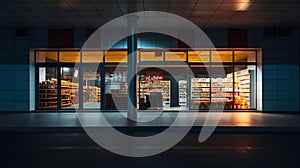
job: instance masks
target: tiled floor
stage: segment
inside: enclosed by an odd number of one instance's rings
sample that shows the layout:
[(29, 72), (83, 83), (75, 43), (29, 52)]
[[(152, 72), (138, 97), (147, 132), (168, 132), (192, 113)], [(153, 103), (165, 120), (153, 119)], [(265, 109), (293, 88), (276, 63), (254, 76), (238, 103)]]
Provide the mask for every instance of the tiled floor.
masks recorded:
[[(173, 112), (155, 113), (139, 113), (139, 118), (149, 120), (158, 116), (159, 117), (149, 122), (138, 122), (136, 123), (128, 121), (125, 117), (127, 113), (106, 113), (102, 116), (98, 113), (93, 113), (83, 112), (79, 114), (75, 113), (18, 113), (10, 114), (8, 113), (0, 115), (0, 127), (1, 131), (12, 130), (41, 129), (46, 128), (53, 128), (57, 129), (62, 128), (82, 128), (81, 124), (88, 126), (103, 127), (107, 126), (105, 123), (106, 119), (111, 125), (118, 127), (141, 127), (145, 128), (149, 127), (153, 128), (158, 127), (166, 127), (172, 124), (179, 127), (192, 125), (195, 127), (202, 127), (206, 118), (210, 119), (206, 121), (205, 126), (214, 126), (217, 124), (219, 128), (241, 128), (263, 129), (273, 131), (279, 130), (300, 131), (300, 115), (296, 114), (278, 114), (247, 112), (236, 112), (212, 113), (214, 112), (206, 113), (201, 113), (183, 112), (177, 113)], [(78, 116), (80, 116), (80, 123), (78, 117)]]

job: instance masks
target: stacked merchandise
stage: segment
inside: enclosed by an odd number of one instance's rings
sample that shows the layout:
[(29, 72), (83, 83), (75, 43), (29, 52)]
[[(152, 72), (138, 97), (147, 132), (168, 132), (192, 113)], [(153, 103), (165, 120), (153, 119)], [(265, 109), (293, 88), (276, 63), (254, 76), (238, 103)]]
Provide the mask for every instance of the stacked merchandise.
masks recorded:
[(203, 109), (208, 109), (210, 105), (210, 82), (209, 78), (193, 78), (191, 81), (191, 94), (190, 105), (190, 109), (196, 109), (194, 110)]
[(187, 81), (185, 80), (179, 80), (179, 106), (187, 106)]
[(71, 83), (70, 81), (62, 80), (61, 81), (61, 107), (65, 107), (70, 106), (72, 105), (71, 94)]
[(58, 99), (57, 92), (57, 83), (56, 79), (50, 79), (52, 80), (48, 80), (40, 82), (39, 87), (39, 108), (42, 109), (56, 109), (57, 107), (57, 97)]
[[(169, 81), (158, 80), (155, 80), (151, 81), (140, 81), (140, 88), (138, 88), (139, 90), (139, 98), (145, 100), (146, 98), (146, 96), (150, 96), (151, 92), (160, 92), (162, 96), (162, 106), (165, 107), (170, 107), (171, 98), (170, 97), (170, 86), (171, 82)], [(152, 102), (151, 103), (152, 105)]]
[(232, 79), (228, 78), (212, 78), (211, 81), (211, 102), (213, 103), (213, 107), (218, 109), (224, 107), (225, 109), (230, 108), (228, 109), (232, 108), (233, 90), (233, 83)]
[[(243, 70), (241, 70), (234, 73), (235, 79), (235, 85), (234, 104), (234, 108), (237, 109), (248, 109), (250, 105), (250, 74), (247, 68)], [(227, 77), (232, 79), (232, 74), (228, 74)]]

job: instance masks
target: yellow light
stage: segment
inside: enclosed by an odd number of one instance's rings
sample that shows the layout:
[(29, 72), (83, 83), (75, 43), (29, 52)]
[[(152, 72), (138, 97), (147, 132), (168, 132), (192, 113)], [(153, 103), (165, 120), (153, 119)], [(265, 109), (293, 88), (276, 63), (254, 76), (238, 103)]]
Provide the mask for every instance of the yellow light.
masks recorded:
[(237, 0), (236, 4), (235, 2), (235, 7), (237, 11), (246, 11), (248, 8), (250, 4), (250, 0)]

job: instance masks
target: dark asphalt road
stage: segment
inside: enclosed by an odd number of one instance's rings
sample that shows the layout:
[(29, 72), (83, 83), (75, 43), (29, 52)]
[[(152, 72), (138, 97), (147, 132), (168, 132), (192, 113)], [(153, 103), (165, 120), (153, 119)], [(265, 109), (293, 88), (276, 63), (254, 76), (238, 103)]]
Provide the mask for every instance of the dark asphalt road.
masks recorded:
[(171, 149), (165, 152), (155, 156), (142, 158), (131, 158), (117, 155), (107, 151), (99, 147), (84, 133), (7, 133), (1, 133), (0, 144), (1, 149), (0, 162), (0, 168), (13, 167), (42, 167), (66, 167), (72, 167), (93, 168), (97, 167), (106, 168), (119, 168), (123, 167), (130, 168), (157, 168), (182, 167), (186, 168), (195, 167), (266, 167), (270, 168), (275, 167), (299, 167), (300, 159), (300, 133), (255, 133), (215, 133), (205, 142), (201, 144), (197, 142), (198, 133), (189, 133), (181, 142)]

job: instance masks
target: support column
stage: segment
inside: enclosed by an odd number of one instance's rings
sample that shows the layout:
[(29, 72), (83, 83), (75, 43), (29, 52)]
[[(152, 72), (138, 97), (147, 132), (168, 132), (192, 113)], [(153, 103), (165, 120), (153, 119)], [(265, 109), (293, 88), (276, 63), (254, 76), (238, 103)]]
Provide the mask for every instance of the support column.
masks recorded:
[(137, 75), (136, 77), (137, 69), (137, 51), (136, 53), (137, 47), (137, 34), (136, 36), (137, 28), (137, 21), (138, 17), (134, 15), (131, 15), (127, 17), (128, 21), (128, 30), (131, 35), (127, 38), (127, 42), (128, 60), (128, 109), (127, 118), (131, 120), (136, 121), (137, 119), (137, 93), (136, 89)]

